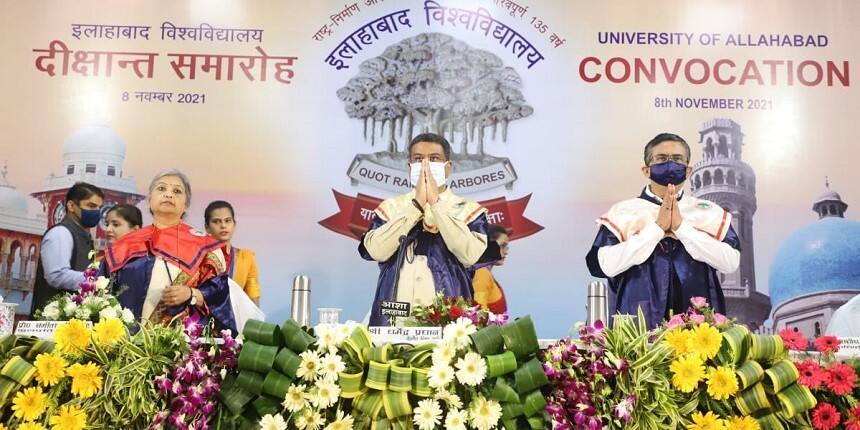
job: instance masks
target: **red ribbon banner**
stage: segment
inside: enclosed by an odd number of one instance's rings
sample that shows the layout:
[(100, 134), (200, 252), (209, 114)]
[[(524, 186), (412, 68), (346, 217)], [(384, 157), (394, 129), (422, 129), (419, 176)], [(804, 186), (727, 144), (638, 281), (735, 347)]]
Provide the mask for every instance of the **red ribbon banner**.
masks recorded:
[[(369, 229), (374, 215), (374, 211), (383, 200), (378, 198), (359, 193), (355, 198), (332, 190), (340, 211), (318, 223), (324, 227), (330, 230), (357, 240)], [(532, 194), (530, 194), (518, 199), (509, 201), (505, 197), (479, 202), (486, 209), (489, 222), (493, 224), (500, 224), (513, 232), (509, 240), (517, 240), (539, 232), (544, 228), (523, 215)]]

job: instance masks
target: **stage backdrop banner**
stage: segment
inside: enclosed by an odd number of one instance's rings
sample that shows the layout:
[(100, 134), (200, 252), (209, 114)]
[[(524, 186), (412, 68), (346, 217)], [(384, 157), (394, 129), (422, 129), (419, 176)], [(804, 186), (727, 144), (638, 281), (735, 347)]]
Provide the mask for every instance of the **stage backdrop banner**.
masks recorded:
[(686, 192), (719, 204), (733, 214), (732, 224), (742, 241), (741, 269), (721, 276), (732, 316), (763, 330), (797, 325), (810, 335), (825, 328), (833, 309), (860, 290), (860, 206), (858, 57), (860, 4), (854, 1), (614, 1), (524, 0), (192, 1), (9, 2), (0, 17), (0, 95), (0, 162), (0, 282), (8, 301), (30, 301), (22, 292), (32, 285), (41, 234), (63, 215), (61, 196), (78, 179), (93, 182), (108, 190), (107, 203), (132, 202), (149, 217), (145, 198), (150, 179), (160, 170), (177, 167), (193, 181), (193, 200), (186, 222), (203, 229), (203, 208), (214, 199), (229, 200), (236, 208), (237, 231), (234, 244), (257, 253), (264, 309), (273, 321), (288, 318), (292, 277), (303, 273), (312, 279), (312, 307), (343, 307), (343, 319), (363, 319), (375, 292), (378, 266), (358, 257), (358, 242), (380, 200), (408, 191), (407, 146), (412, 137), (427, 130), (445, 135), (453, 145), (452, 191), (484, 203), (490, 220), (513, 230), (508, 262), (493, 272), (505, 290), (511, 315), (532, 314), (541, 337), (563, 337), (585, 314), (586, 285), (592, 280), (584, 261), (598, 228), (594, 221), (615, 202), (637, 196), (647, 182), (641, 172), (644, 144), (659, 132), (678, 133), (691, 144), (693, 169)]

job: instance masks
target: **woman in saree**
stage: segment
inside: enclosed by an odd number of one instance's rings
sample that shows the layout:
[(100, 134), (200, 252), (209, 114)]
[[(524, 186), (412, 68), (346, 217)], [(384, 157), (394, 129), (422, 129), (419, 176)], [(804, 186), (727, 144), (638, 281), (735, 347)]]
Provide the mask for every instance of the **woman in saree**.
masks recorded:
[(103, 274), (112, 278), (120, 304), (132, 311), (137, 319), (165, 323), (176, 317), (194, 313), (205, 318), (214, 318), (217, 329), (238, 330), (226, 272), (227, 264), (223, 243), (182, 222), (191, 201), (191, 187), (186, 175), (174, 169), (157, 174), (149, 186), (148, 201), (153, 223), (121, 238), (107, 249), (102, 265)]

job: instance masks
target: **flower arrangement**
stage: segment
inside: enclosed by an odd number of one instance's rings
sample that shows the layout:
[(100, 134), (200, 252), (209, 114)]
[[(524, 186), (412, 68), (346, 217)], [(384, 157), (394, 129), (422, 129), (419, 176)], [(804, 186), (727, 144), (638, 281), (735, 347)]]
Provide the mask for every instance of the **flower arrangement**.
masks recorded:
[(122, 307), (116, 297), (112, 295), (110, 286), (111, 282), (109, 278), (98, 276), (98, 267), (94, 262), (83, 272), (84, 278), (78, 291), (62, 293), (56, 297), (35, 313), (35, 318), (40, 320), (65, 321), (73, 319), (96, 322), (102, 319), (116, 318), (127, 324), (134, 323), (134, 316), (131, 310)]
[(661, 336), (655, 336), (644, 324), (644, 317), (641, 313), (635, 320), (632, 316), (620, 315), (615, 317), (613, 328), (608, 330), (600, 320), (590, 327), (580, 326), (578, 339), (563, 339), (542, 353), (544, 369), (551, 382), (547, 411), (551, 417), (554, 429), (637, 429), (678, 428), (683, 422), (683, 415), (691, 413), (696, 406), (671, 388), (669, 367), (672, 357), (671, 351), (663, 345)]
[(491, 325), (501, 326), (508, 322), (508, 313), (498, 314), (491, 313), (488, 309), (473, 301), (468, 301), (462, 297), (454, 297), (446, 296), (442, 293), (438, 293), (433, 302), (427, 306), (415, 306), (405, 324), (409, 326), (436, 326), (443, 327), (456, 321), (461, 318), (465, 318), (471, 321), (478, 329)]
[(231, 335), (230, 330), (221, 330), (219, 342), (212, 335), (214, 321), (203, 327), (199, 315), (193, 314), (184, 318), (181, 331), (188, 337), (188, 351), (174, 368), (154, 379), (155, 384), (161, 397), (167, 401), (169, 408), (158, 412), (149, 428), (153, 430), (170, 429), (188, 430), (206, 430), (210, 428), (210, 422), (215, 415), (220, 385), (227, 373), (233, 371), (236, 366), (239, 344)]
[(846, 362), (837, 360), (835, 354), (839, 352), (840, 341), (832, 336), (820, 336), (813, 343), (817, 354), (813, 355), (805, 352), (810, 343), (797, 329), (787, 328), (778, 333), (787, 349), (799, 352), (793, 358), (799, 373), (798, 384), (809, 388), (819, 403), (810, 413), (809, 422), (815, 430), (833, 430), (841, 427), (847, 430), (860, 430), (860, 405), (857, 400), (860, 395), (858, 384), (858, 361)]
[(166, 326), (143, 323), (133, 335), (118, 318), (103, 318), (93, 325), (75, 318), (57, 328), (53, 342), (11, 335), (0, 339), (0, 428), (65, 430), (106, 429), (333, 430), (352, 429), (485, 430), (506, 428), (621, 429), (753, 430), (799, 428), (860, 430), (860, 411), (856, 362), (837, 360), (840, 343), (833, 337), (821, 336), (813, 344), (818, 352), (803, 352), (811, 343), (792, 329), (773, 335), (756, 334), (711, 310), (704, 299), (695, 298), (686, 312), (675, 316), (653, 331), (646, 328), (644, 316), (617, 315), (610, 329), (601, 323), (578, 329), (578, 339), (563, 339), (541, 352), (530, 317), (520, 318), (503, 325), (480, 325), (464, 314), (444, 325), (442, 341), (415, 345), (373, 344), (366, 327), (353, 323), (305, 328), (290, 319), (280, 325), (249, 320), (239, 338), (221, 332), (221, 344), (212, 339), (212, 329), (193, 317)]
[(53, 342), (30, 337), (8, 336), (0, 340), (0, 374), (0, 424), (13, 428), (68, 430), (119, 428), (143, 429), (148, 425), (163, 401), (152, 385), (152, 378), (173, 366), (185, 346), (180, 330), (169, 327), (143, 325), (138, 333), (132, 336), (123, 322), (116, 318), (104, 318), (90, 328), (85, 321), (73, 319), (57, 327)]
[(689, 430), (702, 430), (715, 428), (738, 429), (764, 429), (802, 426), (805, 412), (816, 406), (816, 399), (807, 387), (797, 382), (797, 367), (790, 361), (781, 337), (773, 335), (752, 334), (745, 326), (737, 324), (711, 309), (704, 298), (694, 297), (687, 312), (672, 316), (659, 333), (663, 338), (662, 343), (672, 351), (672, 361), (669, 367), (672, 388), (698, 404), (686, 425)]

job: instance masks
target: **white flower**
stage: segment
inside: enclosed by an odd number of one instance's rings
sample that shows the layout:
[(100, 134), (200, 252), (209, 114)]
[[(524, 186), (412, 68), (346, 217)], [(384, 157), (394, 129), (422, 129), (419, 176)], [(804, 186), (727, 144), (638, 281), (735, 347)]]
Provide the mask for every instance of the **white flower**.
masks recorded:
[(449, 411), (445, 420), (445, 430), (466, 430), (466, 422), (468, 418), (468, 414), (465, 411), (454, 409)]
[(322, 381), (317, 383), (316, 388), (316, 392), (311, 401), (316, 408), (324, 409), (336, 403), (340, 394), (340, 387), (335, 383), (327, 381)]
[(99, 320), (104, 320), (119, 317), (115, 309), (111, 307), (106, 307), (99, 312)]
[(292, 413), (299, 411), (307, 406), (308, 403), (306, 398), (305, 385), (299, 385), (291, 384), (282, 404), (285, 409)]
[(312, 411), (308, 410), (304, 415), (305, 423), (304, 429), (317, 430), (326, 423), (323, 418), (318, 411)]
[(360, 324), (354, 321), (350, 320), (346, 322), (337, 326), (336, 329), (337, 333), (337, 337), (341, 343), (349, 337), (355, 330), (358, 326)]
[(432, 357), (432, 361), (434, 365), (446, 365), (450, 364), (456, 353), (454, 346), (447, 342), (443, 342), (436, 345), (433, 350)]
[(460, 358), (455, 365), (457, 369), (456, 376), (459, 381), (466, 385), (475, 386), (479, 384), (485, 379), (487, 368), (485, 361), (481, 356), (473, 352), (468, 352), (464, 358)]
[(336, 417), (334, 422), (325, 427), (325, 430), (353, 430), (353, 417), (349, 414), (344, 414), (343, 411), (339, 410), (338, 409)]
[(63, 308), (63, 312), (66, 317), (70, 317), (74, 316), (77, 306), (74, 301), (69, 300), (67, 302)]
[(338, 354), (330, 352), (324, 356), (321, 361), (321, 367), (323, 376), (327, 379), (332, 380), (337, 380), (339, 373), (345, 371), (345, 364)]
[(333, 352), (337, 350), (338, 342), (336, 330), (330, 324), (320, 324), (315, 327), (314, 331), (318, 338), (317, 345), (317, 351), (322, 352)]
[(91, 312), (89, 307), (81, 306), (76, 309), (74, 313), (75, 317), (76, 318), (80, 320), (89, 320), (91, 316)]
[(110, 279), (106, 277), (102, 276), (100, 276), (96, 281), (95, 286), (97, 291), (105, 291), (110, 283)]
[(122, 315), (122, 321), (126, 323), (130, 323), (134, 321), (134, 316), (133, 312), (129, 309), (128, 308), (124, 308), (121, 313)]
[(81, 305), (83, 307), (92, 307), (96, 305), (100, 304), (100, 298), (99, 298), (95, 296), (87, 296), (82, 300)]
[(305, 430), (306, 429), (308, 424), (307, 419), (307, 415), (304, 413), (298, 415), (295, 419), (294, 423), (297, 429), (301, 430)]
[(446, 364), (434, 364), (428, 372), (429, 387), (438, 389), (443, 388), (449, 384), (454, 378), (454, 369)]
[(462, 317), (455, 322), (451, 323), (444, 327), (443, 332), (443, 340), (448, 343), (452, 344), (457, 351), (469, 345), (470, 341), (469, 335), (477, 331), (477, 329), (470, 319)]
[(309, 350), (300, 354), (302, 361), (297, 371), (297, 376), (306, 380), (314, 380), (317, 374), (321, 373), (321, 363), (320, 358), (316, 351)]
[(437, 390), (434, 396), (435, 399), (445, 402), (448, 405), (449, 409), (460, 409), (464, 406), (459, 396), (446, 390)]
[(502, 414), (502, 408), (500, 404), (493, 400), (488, 400), (483, 397), (480, 397), (473, 402), (470, 412), (471, 425), (479, 430), (488, 430), (496, 426)]
[(52, 302), (45, 307), (42, 312), (42, 317), (48, 320), (57, 320), (60, 315), (58, 305), (57, 301)]
[(273, 415), (267, 414), (259, 421), (260, 430), (286, 430), (287, 424), (283, 418), (280, 414)]
[(419, 401), (418, 407), (413, 410), (413, 422), (418, 426), (420, 430), (432, 430), (441, 421), (442, 411), (439, 404), (435, 400), (429, 399)]

